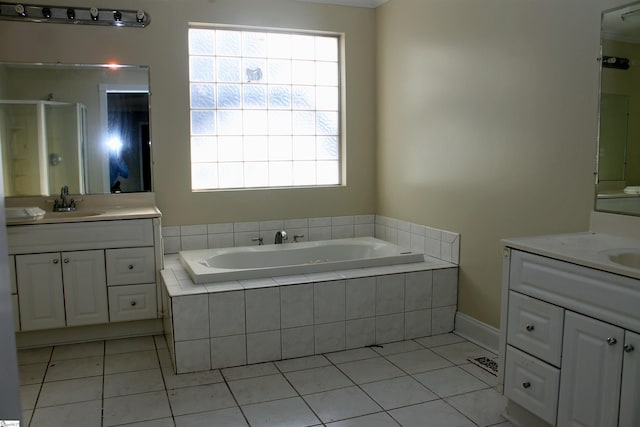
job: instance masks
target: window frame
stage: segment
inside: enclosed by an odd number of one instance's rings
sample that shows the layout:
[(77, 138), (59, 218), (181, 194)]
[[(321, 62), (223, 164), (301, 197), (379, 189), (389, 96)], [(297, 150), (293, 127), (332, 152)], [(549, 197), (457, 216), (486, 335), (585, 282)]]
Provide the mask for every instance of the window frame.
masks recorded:
[[(337, 170), (336, 175), (337, 183), (323, 184), (303, 184), (295, 185), (293, 181), (295, 177), (293, 167), (294, 159), (288, 160), (292, 165), (292, 184), (288, 185), (271, 185), (267, 182), (265, 186), (244, 186), (246, 177), (243, 177), (243, 186), (232, 187), (194, 188), (194, 175), (193, 166), (198, 163), (193, 161), (193, 139), (203, 135), (193, 134), (191, 113), (199, 108), (192, 108), (191, 91), (191, 84), (200, 82), (191, 80), (191, 56), (202, 56), (197, 54), (192, 55), (190, 49), (190, 34), (187, 38), (188, 42), (187, 54), (189, 75), (188, 85), (189, 97), (189, 114), (190, 186), (192, 192), (208, 192), (252, 190), (299, 189), (334, 188), (346, 187), (347, 182), (346, 145), (346, 94), (345, 37), (345, 33), (310, 30), (297, 30), (268, 27), (253, 27), (223, 24), (201, 23), (188, 23), (188, 33), (192, 30), (216, 30), (259, 33), (327, 37), (335, 38), (336, 42), (337, 90), (336, 108), (337, 120)], [(254, 111), (279, 111), (270, 109), (268, 104), (262, 109), (246, 109)], [(317, 115), (318, 112), (334, 110), (319, 110), (316, 104), (312, 110), (299, 110), (303, 111), (311, 111)], [(317, 146), (315, 146), (315, 155), (312, 161), (319, 162)], [(217, 89), (215, 107), (210, 110), (218, 114)], [(298, 111), (291, 106), (281, 111)], [(314, 75), (313, 88), (323, 85), (318, 85)], [(237, 57), (242, 61), (246, 58), (253, 58), (242, 55)], [(249, 82), (243, 79), (239, 85), (244, 85)], [(246, 108), (242, 105), (238, 110), (244, 112)], [(216, 77), (215, 82), (209, 82), (216, 85), (220, 83)], [(285, 84), (291, 87), (296, 86), (290, 82)], [(292, 141), (295, 136), (303, 136), (294, 134), (292, 129)], [(243, 130), (241, 138), (247, 137)], [(313, 135), (317, 139), (318, 135), (317, 130)], [(211, 56), (217, 60), (218, 54)], [(265, 80), (265, 84), (268, 93), (268, 84)], [(273, 160), (266, 160), (267, 165)], [(215, 139), (219, 136), (216, 130)], [(267, 138), (271, 135), (260, 135)], [(265, 62), (270, 58), (266, 55)], [(222, 162), (216, 161), (217, 166)], [(242, 163), (246, 163), (243, 156)]]

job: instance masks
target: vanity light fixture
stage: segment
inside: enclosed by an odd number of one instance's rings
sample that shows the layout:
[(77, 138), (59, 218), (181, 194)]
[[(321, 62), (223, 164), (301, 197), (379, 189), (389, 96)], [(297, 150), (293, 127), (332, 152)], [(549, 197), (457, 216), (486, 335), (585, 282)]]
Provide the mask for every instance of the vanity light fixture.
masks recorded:
[(96, 7), (82, 7), (50, 6), (30, 4), (0, 2), (0, 20), (47, 23), (63, 23), (96, 25), (126, 27), (132, 27), (143, 28), (149, 25), (151, 21), (150, 15), (143, 10), (124, 10), (102, 9), (100, 10)]

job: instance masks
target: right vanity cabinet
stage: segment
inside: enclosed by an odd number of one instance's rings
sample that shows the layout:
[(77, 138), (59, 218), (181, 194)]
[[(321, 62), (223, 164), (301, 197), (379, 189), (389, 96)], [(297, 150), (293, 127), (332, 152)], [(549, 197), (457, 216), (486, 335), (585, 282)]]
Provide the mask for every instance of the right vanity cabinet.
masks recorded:
[(501, 351), (503, 364), (504, 392), (509, 401), (507, 414), (520, 425), (545, 426), (639, 427), (640, 420), (640, 280), (603, 271), (507, 247), (505, 251), (503, 301), (503, 327)]

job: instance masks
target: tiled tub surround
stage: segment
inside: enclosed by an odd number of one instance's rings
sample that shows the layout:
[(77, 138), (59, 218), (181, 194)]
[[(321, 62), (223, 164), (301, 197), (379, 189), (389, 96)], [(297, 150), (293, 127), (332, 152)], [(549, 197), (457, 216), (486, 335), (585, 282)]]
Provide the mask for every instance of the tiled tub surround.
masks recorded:
[(285, 229), (292, 243), (294, 235), (303, 236), (299, 241), (312, 241), (359, 237), (374, 237), (391, 242), (405, 248), (456, 264), (459, 264), (460, 234), (377, 215), (358, 215), (354, 216), (345, 216), (263, 221), (162, 227), (165, 254), (175, 254), (182, 250), (207, 249), (257, 245), (256, 239), (262, 237), (264, 244), (273, 244), (276, 232)]
[(176, 255), (165, 256), (165, 268), (162, 272), (163, 292), (169, 311), (165, 321), (165, 331), (176, 373), (186, 373), (319, 354), (446, 333), (453, 330), (457, 299), (457, 265), (431, 258), (429, 262), (343, 271), (209, 284), (193, 284)]

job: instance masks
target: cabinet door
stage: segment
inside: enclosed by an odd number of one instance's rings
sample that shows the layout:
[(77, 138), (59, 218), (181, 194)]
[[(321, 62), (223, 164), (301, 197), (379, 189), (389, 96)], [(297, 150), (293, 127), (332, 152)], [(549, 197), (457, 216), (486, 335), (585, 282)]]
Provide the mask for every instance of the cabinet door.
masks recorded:
[(565, 321), (558, 415), (558, 426), (600, 427), (617, 425), (618, 417), (624, 335), (622, 329), (594, 319), (571, 312), (566, 312)]
[(104, 251), (100, 250), (62, 252), (64, 291), (64, 295), (66, 310), (67, 326), (73, 326), (104, 323), (108, 323), (108, 311)]
[(60, 253), (45, 253), (43, 254), (16, 255), (16, 272), (20, 309), (20, 322), (22, 331), (65, 327), (65, 317), (63, 289), (60, 257)]
[(627, 331), (625, 335), (622, 382), (620, 408), (620, 412), (619, 427), (636, 427), (640, 426), (640, 335)]

